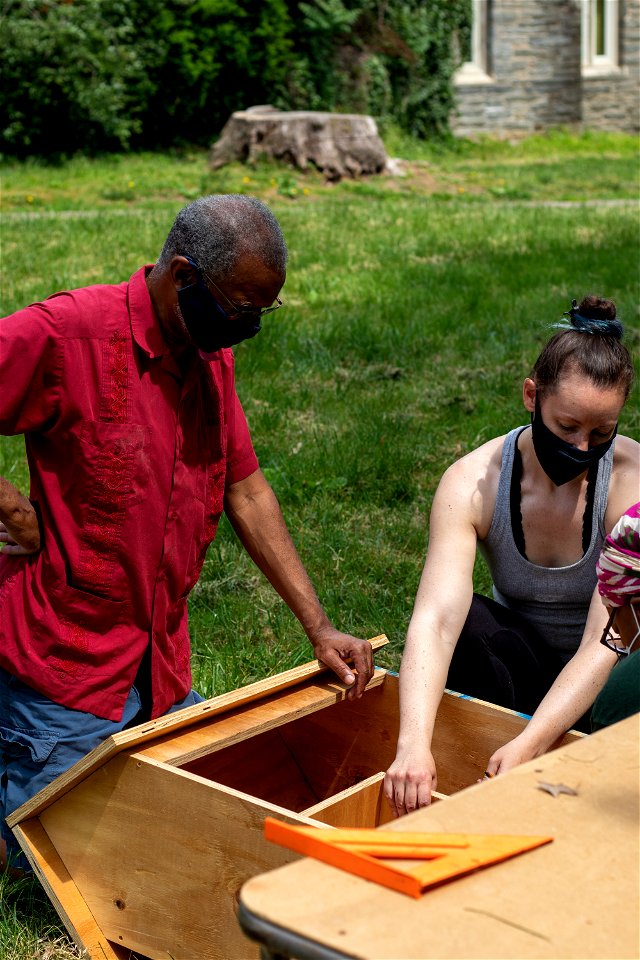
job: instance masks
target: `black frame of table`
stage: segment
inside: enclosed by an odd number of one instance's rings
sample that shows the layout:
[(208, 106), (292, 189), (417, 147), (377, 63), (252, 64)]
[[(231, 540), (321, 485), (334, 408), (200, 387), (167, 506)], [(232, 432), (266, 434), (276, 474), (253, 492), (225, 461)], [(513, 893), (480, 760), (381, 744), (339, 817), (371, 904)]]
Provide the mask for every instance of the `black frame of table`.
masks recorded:
[(297, 935), (291, 931), (266, 921), (249, 911), (240, 899), (237, 918), (245, 935), (259, 943), (261, 950), (261, 960), (356, 960), (353, 954), (336, 951), (308, 938)]

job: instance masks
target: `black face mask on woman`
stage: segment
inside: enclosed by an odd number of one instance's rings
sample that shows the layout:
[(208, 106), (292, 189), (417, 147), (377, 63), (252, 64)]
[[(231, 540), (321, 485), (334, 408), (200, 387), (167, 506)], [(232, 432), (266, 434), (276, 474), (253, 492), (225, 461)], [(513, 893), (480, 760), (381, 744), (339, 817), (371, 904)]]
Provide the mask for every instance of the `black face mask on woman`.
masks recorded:
[(224, 347), (229, 347), (255, 336), (262, 329), (258, 313), (245, 316), (239, 316), (232, 320), (218, 303), (205, 284), (201, 269), (195, 261), (187, 257), (190, 264), (198, 273), (197, 281), (177, 291), (178, 302), (181, 314), (190, 337), (199, 349), (208, 354), (212, 353)]
[(600, 460), (607, 452), (614, 441), (617, 431), (617, 425), (611, 437), (606, 441), (583, 451), (565, 441), (552, 432), (543, 422), (538, 398), (536, 395), (535, 414), (532, 414), (532, 439), (535, 452), (542, 468), (556, 486), (562, 485), (574, 479)]

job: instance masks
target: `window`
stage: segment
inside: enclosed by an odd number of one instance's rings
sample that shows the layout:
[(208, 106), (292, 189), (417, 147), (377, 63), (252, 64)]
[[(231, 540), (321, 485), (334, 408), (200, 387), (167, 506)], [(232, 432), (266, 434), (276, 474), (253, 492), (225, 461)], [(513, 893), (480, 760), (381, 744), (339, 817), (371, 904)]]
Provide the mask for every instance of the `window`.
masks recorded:
[(459, 37), (459, 44), (464, 62), (455, 74), (455, 84), (472, 84), (492, 81), (489, 72), (488, 38), (489, 0), (471, 0), (471, 31)]
[(618, 30), (619, 8), (618, 0), (582, 0), (582, 70), (585, 75), (616, 71), (618, 67)]

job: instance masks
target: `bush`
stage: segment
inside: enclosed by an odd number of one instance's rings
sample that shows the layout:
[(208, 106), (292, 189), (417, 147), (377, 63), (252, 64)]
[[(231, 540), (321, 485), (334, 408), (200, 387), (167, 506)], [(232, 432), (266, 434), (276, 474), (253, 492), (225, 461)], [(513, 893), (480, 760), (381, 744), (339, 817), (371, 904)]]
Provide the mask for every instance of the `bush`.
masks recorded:
[(13, 0), (5, 4), (3, 28), (0, 41), (2, 105), (2, 149), (13, 154), (51, 154), (72, 152), (81, 146), (90, 151), (100, 148), (110, 149), (127, 146), (143, 128), (145, 95), (148, 91), (145, 75), (146, 64), (138, 44), (131, 3), (126, 0), (76, 0), (70, 3), (51, 0)]
[(148, 47), (154, 44), (156, 36), (163, 38), (163, 56), (155, 61), (148, 57), (152, 92), (148, 98), (143, 136), (137, 140), (137, 145), (149, 147), (191, 144), (209, 145), (233, 111), (253, 104), (273, 102), (273, 90), (282, 98), (292, 43), (289, 37), (291, 23), (284, 0), (261, 0), (260, 4), (245, 0), (198, 0), (186, 3), (182, 0), (155, 0), (155, 11), (146, 40)]
[(371, 113), (383, 122), (390, 120), (412, 135), (423, 138), (447, 135), (449, 118), (454, 106), (452, 76), (457, 64), (456, 51), (469, 33), (471, 21), (471, 0), (391, 0), (386, 5), (370, 0), (348, 3), (341, 0), (317, 0), (313, 3), (298, 3), (294, 19), (297, 25), (296, 68), (288, 83), (287, 92), (290, 102), (301, 108), (311, 92), (314, 107)]
[(390, 0), (386, 5), (370, 0), (312, 0), (306, 2), (235, 0), (5, 0), (3, 30), (0, 40), (2, 105), (0, 120), (0, 150), (16, 156), (65, 154), (210, 143), (233, 111), (258, 103), (271, 103), (286, 109), (321, 109), (371, 113), (381, 121), (391, 120), (418, 137), (446, 135), (453, 99), (451, 85), (457, 34), (463, 35), (470, 21), (470, 0)]

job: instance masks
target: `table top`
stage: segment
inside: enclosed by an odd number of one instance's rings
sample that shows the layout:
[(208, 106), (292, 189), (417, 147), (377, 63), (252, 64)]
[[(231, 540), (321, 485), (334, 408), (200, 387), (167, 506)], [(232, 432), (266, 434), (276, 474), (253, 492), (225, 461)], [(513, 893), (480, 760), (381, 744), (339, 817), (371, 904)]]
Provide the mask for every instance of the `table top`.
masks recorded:
[[(239, 918), (245, 931), (274, 950), (305, 960), (348, 957), (369, 960), (420, 960), (452, 958), (521, 958), (621, 960), (640, 956), (639, 915), (640, 870), (639, 817), (640, 719), (639, 714), (596, 733), (380, 828), (394, 830), (553, 836), (554, 842), (425, 892), (419, 901), (308, 858), (250, 879), (241, 890)], [(563, 784), (576, 792), (553, 795), (540, 788), (539, 783)]]

